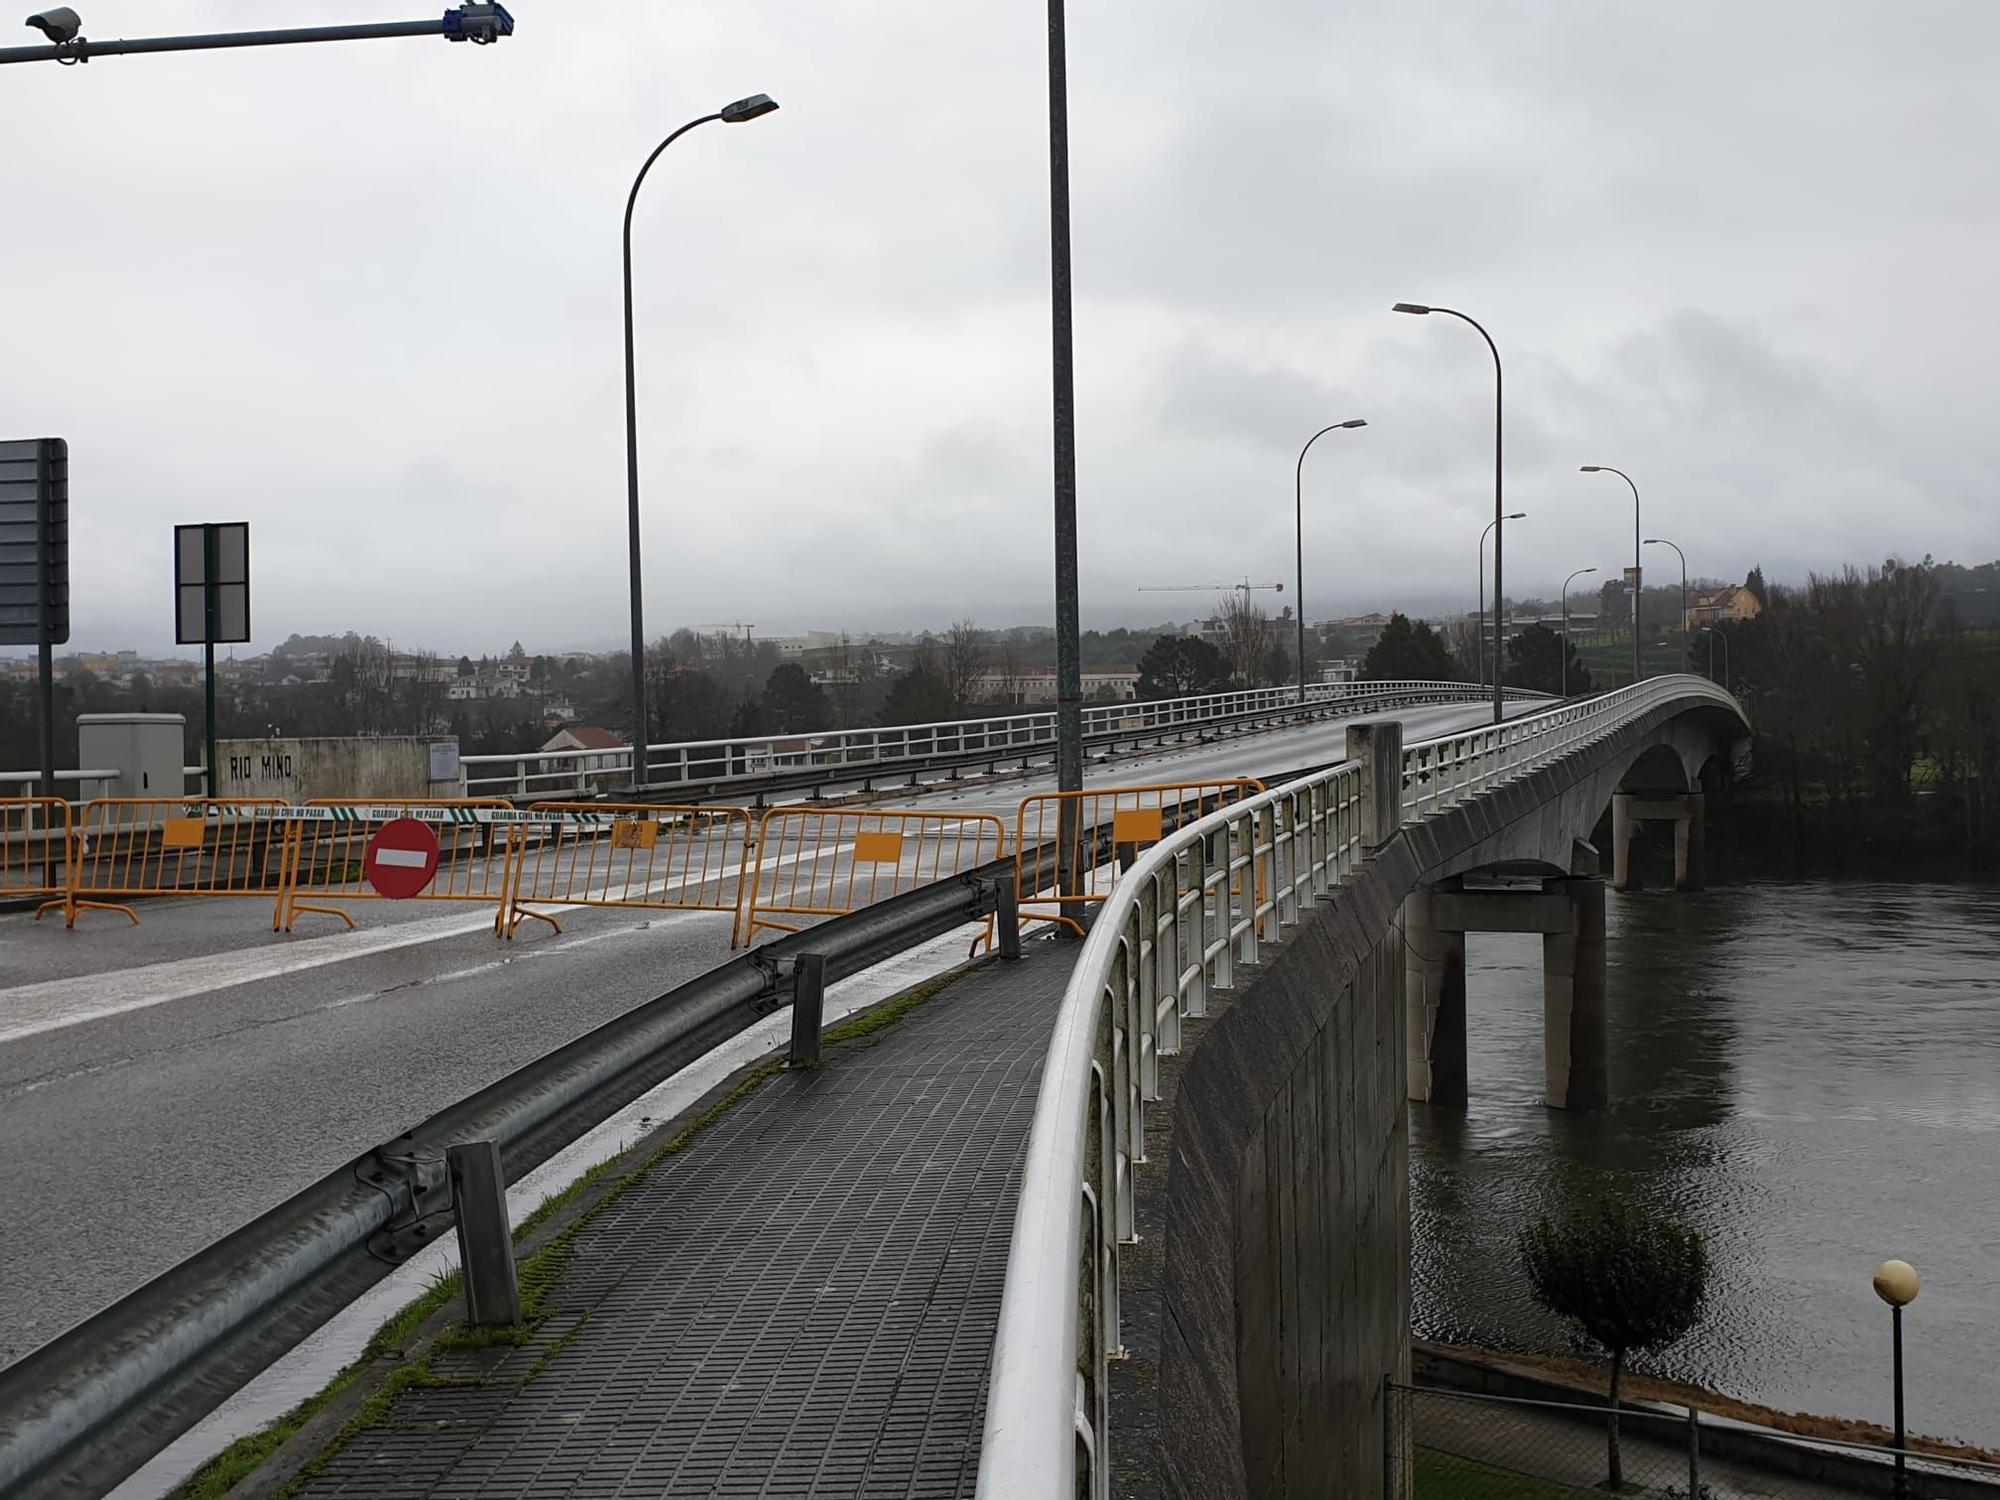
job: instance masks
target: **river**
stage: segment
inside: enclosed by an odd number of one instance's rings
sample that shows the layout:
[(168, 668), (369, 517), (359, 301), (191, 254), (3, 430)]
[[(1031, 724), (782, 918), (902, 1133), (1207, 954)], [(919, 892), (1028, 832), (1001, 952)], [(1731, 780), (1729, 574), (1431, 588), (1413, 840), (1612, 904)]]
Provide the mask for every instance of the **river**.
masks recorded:
[(1612, 893), (1609, 917), (1611, 1111), (1594, 1116), (1546, 1110), (1541, 1103), (1541, 939), (1471, 934), (1467, 954), (1470, 1105), (1464, 1112), (1411, 1106), (1415, 1320), (1419, 1337), (1527, 1351), (1570, 1352), (1566, 1327), (1532, 1305), (1512, 1244), (1523, 1223), (1614, 1188), (1672, 1213), (1708, 1235), (1712, 1263), (1710, 1309), (1687, 1340), (1634, 1366), (1784, 1409), (1889, 1421), (1890, 1316), (1869, 1285), (1873, 1266), (1893, 1255), (1917, 1266), (1923, 1290), (1904, 1316), (1910, 1430), (2000, 1446), (2000, 889), (1972, 886), (1752, 882), (1697, 894)]

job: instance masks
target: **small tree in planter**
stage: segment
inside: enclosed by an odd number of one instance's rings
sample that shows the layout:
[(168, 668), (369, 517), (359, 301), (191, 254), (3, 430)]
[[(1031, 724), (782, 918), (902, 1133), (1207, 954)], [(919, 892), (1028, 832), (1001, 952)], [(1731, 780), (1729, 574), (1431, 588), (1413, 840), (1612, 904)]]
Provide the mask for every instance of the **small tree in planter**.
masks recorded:
[(1611, 1198), (1594, 1209), (1559, 1220), (1543, 1219), (1521, 1233), (1519, 1251), (1535, 1300), (1546, 1309), (1577, 1324), (1586, 1336), (1609, 1352), (1611, 1364), (1608, 1428), (1608, 1486), (1615, 1490), (1623, 1486), (1618, 1417), (1623, 1364), (1627, 1353), (1659, 1349), (1675, 1342), (1692, 1329), (1702, 1313), (1707, 1290), (1708, 1262), (1705, 1240), (1699, 1232), (1620, 1200)]

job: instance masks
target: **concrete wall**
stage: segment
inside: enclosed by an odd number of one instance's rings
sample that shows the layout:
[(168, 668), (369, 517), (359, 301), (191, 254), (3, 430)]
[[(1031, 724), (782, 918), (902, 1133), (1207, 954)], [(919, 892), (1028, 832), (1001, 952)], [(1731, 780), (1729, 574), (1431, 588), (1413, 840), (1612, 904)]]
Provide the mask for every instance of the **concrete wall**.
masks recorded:
[[(311, 798), (434, 798), (459, 796), (457, 741), (398, 736), (373, 737), (219, 740), (220, 797), (271, 798), (299, 801)], [(434, 769), (445, 773), (433, 780)]]
[(1321, 909), (1239, 986), (1237, 1002), (1209, 1030), (1182, 1071), (1168, 1171), (1161, 1350), (1161, 1465), (1166, 1494), (1187, 1496), (1381, 1496), (1382, 1378), (1407, 1375), (1409, 1313), (1407, 1127), (1403, 1082), (1404, 957), (1395, 913), (1414, 868), (1405, 854), (1393, 873), (1375, 866), (1352, 885), (1337, 906)]
[[(1149, 1116), (1149, 1162), (1141, 1168), (1140, 1244), (1126, 1258), (1142, 1282), (1157, 1264), (1158, 1307), (1141, 1287), (1126, 1299), (1143, 1359), (1157, 1361), (1157, 1384), (1141, 1369), (1124, 1379), (1132, 1400), (1153, 1410), (1113, 1417), (1114, 1460), (1134, 1481), (1119, 1491), (1218, 1500), (1241, 1496), (1381, 1496), (1383, 1376), (1408, 1374), (1409, 1265), (1404, 1040), (1405, 963), (1399, 913), (1408, 894), (1447, 875), (1502, 865), (1567, 873), (1574, 841), (1588, 837), (1624, 773), (1652, 743), (1726, 743), (1743, 732), (1732, 714), (1694, 725), (1665, 710), (1552, 767), (1515, 780), (1476, 802), (1403, 830), (1326, 906), (1319, 907), (1264, 963), (1245, 969), (1214, 1020), (1194, 1025), (1174, 1067), (1158, 1142)], [(1165, 1191), (1148, 1193), (1145, 1177), (1162, 1171)]]

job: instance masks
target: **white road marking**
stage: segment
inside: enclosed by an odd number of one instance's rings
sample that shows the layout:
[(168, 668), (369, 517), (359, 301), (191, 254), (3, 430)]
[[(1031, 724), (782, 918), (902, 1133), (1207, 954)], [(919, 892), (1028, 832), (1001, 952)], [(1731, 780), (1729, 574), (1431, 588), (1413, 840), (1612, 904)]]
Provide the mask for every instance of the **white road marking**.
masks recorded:
[[(451, 915), (402, 923), (392, 927), (342, 932), (268, 948), (209, 955), (27, 984), (0, 991), (0, 1044), (214, 991), (490, 929), (493, 917)], [(669, 879), (647, 887), (646, 893), (708, 882)], [(765, 869), (800, 861), (807, 854), (793, 854), (766, 861)], [(710, 879), (719, 880), (742, 874), (742, 866), (726, 866)], [(655, 911), (653, 917), (704, 915), (701, 911)], [(600, 897), (626, 888), (622, 884), (604, 886), (588, 893)], [(571, 903), (535, 903), (577, 910)], [(830, 851), (835, 856), (852, 846), (841, 845)]]
[(423, 868), (428, 862), (428, 857), (423, 850), (408, 850), (377, 845), (373, 853), (373, 860), (378, 865), (412, 868)]

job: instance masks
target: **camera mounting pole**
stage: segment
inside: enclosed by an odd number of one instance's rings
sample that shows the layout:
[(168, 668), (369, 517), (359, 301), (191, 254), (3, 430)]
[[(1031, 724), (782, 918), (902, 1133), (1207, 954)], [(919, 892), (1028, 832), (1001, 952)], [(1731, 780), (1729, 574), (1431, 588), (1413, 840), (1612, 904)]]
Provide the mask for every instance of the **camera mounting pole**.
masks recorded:
[[(89, 61), (93, 57), (306, 43), (442, 35), (449, 40), (488, 44), (513, 33), (514, 20), (502, 4), (494, 3), (468, 3), (449, 9), (437, 20), (330, 26), (94, 42), (77, 35), (45, 45), (0, 49), (0, 64), (49, 60), (67, 64)], [(75, 25), (73, 11), (67, 17)]]

